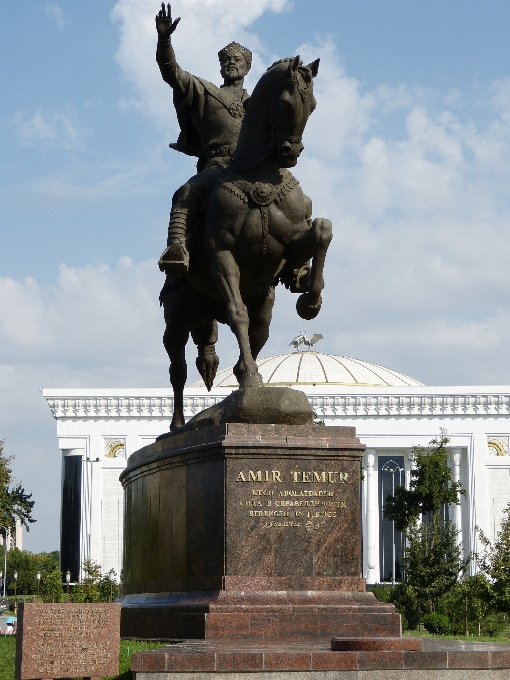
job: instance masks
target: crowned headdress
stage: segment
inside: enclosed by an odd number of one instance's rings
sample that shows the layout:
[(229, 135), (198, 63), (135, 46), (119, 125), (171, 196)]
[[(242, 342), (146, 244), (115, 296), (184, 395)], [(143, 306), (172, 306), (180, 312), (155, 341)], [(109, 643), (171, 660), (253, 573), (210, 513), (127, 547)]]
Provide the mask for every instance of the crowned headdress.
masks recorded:
[(232, 52), (238, 52), (242, 54), (245, 59), (250, 69), (252, 61), (252, 52), (247, 48), (235, 42), (232, 42), (218, 52), (218, 57), (221, 64), (226, 55)]

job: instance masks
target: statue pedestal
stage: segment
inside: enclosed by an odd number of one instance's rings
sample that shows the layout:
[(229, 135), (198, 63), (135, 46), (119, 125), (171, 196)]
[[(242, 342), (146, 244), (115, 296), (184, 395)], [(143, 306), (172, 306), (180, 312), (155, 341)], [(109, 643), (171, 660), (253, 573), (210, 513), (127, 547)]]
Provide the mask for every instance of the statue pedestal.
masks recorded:
[(356, 437), (354, 428), (305, 425), (265, 425), (230, 423), (174, 435), (133, 453), (121, 478), (125, 491), (125, 537), (121, 635), (153, 638), (281, 638), (301, 636), (400, 636), (400, 620), (392, 605), (380, 603), (366, 589), (361, 573), (360, 461), (364, 448)]

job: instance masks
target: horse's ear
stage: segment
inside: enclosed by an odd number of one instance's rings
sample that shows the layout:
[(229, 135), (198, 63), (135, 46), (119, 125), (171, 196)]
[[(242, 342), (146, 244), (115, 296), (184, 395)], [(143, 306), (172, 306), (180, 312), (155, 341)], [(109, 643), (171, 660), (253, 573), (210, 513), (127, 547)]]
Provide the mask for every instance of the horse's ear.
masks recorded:
[(291, 77), (297, 73), (300, 63), (300, 57), (298, 54), (297, 56), (290, 60), (289, 65), (288, 73), (289, 77)]
[(321, 58), (319, 58), (314, 61), (309, 64), (308, 63), (307, 69), (308, 67), (311, 71), (313, 79), (317, 76), (319, 67), (320, 59)]

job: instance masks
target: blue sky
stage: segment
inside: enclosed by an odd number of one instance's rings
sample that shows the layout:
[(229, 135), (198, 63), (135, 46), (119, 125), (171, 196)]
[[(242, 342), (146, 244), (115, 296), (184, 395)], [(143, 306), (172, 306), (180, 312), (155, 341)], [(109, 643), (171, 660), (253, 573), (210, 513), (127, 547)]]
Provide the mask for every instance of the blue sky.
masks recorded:
[[(510, 380), (509, 234), (510, 106), (510, 50), (508, 36), (510, 5), (507, 0), (294, 0), (182, 0), (174, 5), (174, 14), (183, 17), (174, 38), (179, 63), (192, 72), (219, 83), (216, 50), (234, 38), (255, 52), (247, 89), (275, 58), (301, 53), (307, 60), (322, 56), (316, 87), (318, 106), (304, 135), (305, 150), (295, 173), (314, 202), (314, 215), (332, 218), (335, 235), (327, 266), (323, 312), (308, 330), (326, 335), (319, 349), (384, 364), (430, 384), (508, 384)], [(166, 386), (166, 359), (161, 343), (162, 321), (156, 298), (162, 281), (155, 262), (164, 245), (171, 194), (193, 171), (192, 160), (168, 149), (178, 134), (169, 88), (161, 81), (154, 57), (156, 39), (153, 23), (159, 4), (145, 0), (40, 2), (1, 0), (1, 147), (2, 405), (2, 431), (8, 452), (16, 454), (15, 472), (34, 493), (38, 521), (26, 539), (29, 550), (57, 548), (60, 462), (54, 424), (39, 387)], [(265, 355), (284, 353), (300, 325), (291, 294), (278, 290), (277, 312)], [(227, 330), (222, 328), (219, 348), (222, 367), (235, 362), (235, 345)]]

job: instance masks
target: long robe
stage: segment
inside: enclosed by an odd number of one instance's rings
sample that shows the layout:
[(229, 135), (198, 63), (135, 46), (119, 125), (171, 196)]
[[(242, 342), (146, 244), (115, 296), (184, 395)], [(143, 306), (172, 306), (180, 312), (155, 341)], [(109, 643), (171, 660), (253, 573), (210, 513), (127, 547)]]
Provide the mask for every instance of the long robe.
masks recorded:
[(246, 90), (242, 91), (241, 99), (224, 87), (219, 87), (203, 79), (197, 77), (181, 69), (175, 62), (164, 63), (158, 54), (158, 62), (163, 79), (173, 88), (173, 99), (181, 132), (176, 143), (169, 145), (173, 149), (198, 158), (203, 167), (211, 159), (218, 157), (230, 158), (233, 154), (238, 138), (244, 113), (243, 103), (249, 96)]

